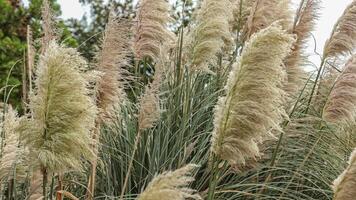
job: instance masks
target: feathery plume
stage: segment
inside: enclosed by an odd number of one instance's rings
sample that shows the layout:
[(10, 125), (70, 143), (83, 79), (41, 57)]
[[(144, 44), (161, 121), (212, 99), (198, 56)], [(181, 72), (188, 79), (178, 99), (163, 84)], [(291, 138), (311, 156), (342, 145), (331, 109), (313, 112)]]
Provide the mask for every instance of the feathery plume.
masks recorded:
[(146, 86), (144, 94), (141, 97), (139, 101), (140, 108), (138, 117), (139, 129), (142, 130), (148, 129), (153, 127), (155, 122), (159, 120), (161, 112), (160, 105), (159, 90), (162, 83), (163, 74), (164, 66), (166, 63), (166, 58), (164, 54), (167, 47), (161, 47), (160, 54), (160, 58), (158, 63), (156, 64), (155, 69), (155, 73), (153, 77), (153, 81), (147, 86)]
[(0, 160), (0, 181), (7, 181), (13, 179), (20, 181), (26, 179), (26, 170), (25, 149), (20, 144), (19, 138), (19, 134), (16, 130), (19, 123), (19, 119), (16, 112), (12, 108), (11, 106), (8, 106), (7, 111), (5, 114), (5, 119), (2, 125), (3, 129), (5, 133), (4, 148), (3, 146), (2, 156)]
[(150, 58), (156, 60), (159, 55), (160, 47), (162, 44), (166, 44), (174, 42), (174, 35), (171, 31), (167, 29), (167, 25), (171, 18), (169, 15), (169, 3), (165, 0), (140, 0), (136, 20), (135, 37), (133, 46), (136, 59)]
[(215, 60), (217, 55), (230, 46), (231, 46), (233, 39), (230, 28), (230, 23), (233, 19), (233, 7), (230, 0), (203, 0), (201, 7), (197, 12), (196, 24), (188, 35), (187, 37), (188, 50), (187, 54), (191, 61), (191, 66), (193, 70), (197, 70), (210, 71), (208, 68), (208, 64)]
[(355, 186), (356, 188), (356, 149), (355, 149), (350, 156), (349, 165), (341, 175), (335, 180), (333, 184), (334, 196), (333, 200), (351, 200), (355, 199), (356, 193)]
[(183, 200), (188, 199), (201, 200), (200, 195), (196, 194), (195, 190), (188, 188), (189, 184), (195, 180), (191, 175), (192, 171), (199, 166), (191, 164), (188, 165), (172, 172), (166, 172), (157, 176), (150, 182), (145, 190), (138, 198), (138, 200), (155, 200), (159, 199), (164, 200)]
[(140, 109), (139, 116), (138, 114), (139, 128), (141, 130), (143, 130), (152, 128), (154, 124), (157, 120), (159, 120), (161, 112), (160, 108), (159, 93), (159, 89), (161, 80), (162, 72), (157, 68), (155, 73), (153, 82), (147, 86), (146, 87), (145, 92), (139, 101)]
[(323, 117), (326, 121), (334, 123), (340, 123), (345, 124), (350, 123), (354, 123), (356, 115), (356, 81), (355, 83), (356, 75), (356, 55), (353, 55), (347, 63), (344, 70), (341, 75), (337, 78), (336, 82), (330, 94), (326, 104), (324, 108)]
[(57, 39), (57, 35), (55, 25), (55, 20), (53, 20), (53, 13), (52, 9), (48, 0), (43, 0), (42, 3), (42, 28), (43, 34), (41, 44), (41, 53), (43, 54), (48, 48), (51, 41)]
[(242, 30), (247, 21), (253, 7), (253, 6), (257, 0), (230, 0), (233, 6), (233, 17), (234, 15), (233, 22), (233, 30), (237, 30), (237, 26), (240, 26), (240, 30)]
[(43, 198), (42, 189), (42, 175), (41, 170), (35, 170), (37, 171), (33, 172), (31, 179), (29, 191), (29, 200), (38, 200)]
[(97, 57), (97, 71), (101, 72), (101, 77), (99, 79), (97, 89), (97, 106), (99, 110), (99, 118), (111, 118), (115, 113), (116, 105), (121, 102), (123, 102), (126, 96), (124, 92), (124, 75), (128, 75), (128, 71), (123, 67), (128, 66), (128, 64), (130, 41), (129, 37), (130, 29), (130, 25), (129, 21), (123, 19), (121, 20), (117, 19), (115, 15), (111, 12), (105, 31), (100, 52)]
[(282, 26), (284, 30), (288, 30), (291, 25), (291, 19), (290, 0), (256, 0), (252, 8), (251, 9), (250, 14), (247, 20), (247, 24), (245, 27), (243, 39), (246, 40), (253, 34), (257, 32), (262, 29), (266, 28), (274, 22), (279, 21), (280, 25)]
[(28, 24), (27, 29), (27, 68), (29, 87), (29, 93), (33, 92), (32, 91), (32, 77), (34, 69), (35, 63), (35, 53), (36, 51), (33, 44), (33, 37), (31, 28)]
[(42, 169), (51, 172), (65, 172), (68, 170), (82, 170), (82, 164), (81, 157), (88, 160), (92, 159), (93, 155), (90, 147), (91, 141), (89, 132), (93, 129), (96, 112), (95, 107), (93, 102), (87, 94), (87, 83), (80, 71), (86, 68), (86, 63), (76, 50), (57, 45), (55, 41), (52, 41), (48, 49), (40, 59), (39, 64), (36, 71), (35, 90), (34, 94), (30, 97), (30, 108), (32, 111), (32, 118), (23, 118), (20, 123), (19, 128), (24, 142), (31, 150), (34, 157), (33, 162), (39, 162)]
[(110, 13), (108, 22), (106, 26), (102, 43), (101, 50), (97, 56), (97, 72), (101, 73), (101, 75), (97, 81), (96, 96), (96, 102), (98, 110), (98, 117), (96, 120), (96, 126), (93, 132), (92, 137), (95, 142), (93, 146), (93, 153), (96, 155), (91, 164), (91, 174), (89, 178), (88, 188), (88, 192), (87, 196), (91, 199), (93, 198), (95, 190), (95, 182), (97, 162), (98, 147), (100, 136), (100, 128), (104, 122), (105, 123), (111, 122), (120, 107), (120, 104), (125, 101), (126, 97), (124, 90), (124, 86), (125, 82), (123, 76), (130, 74), (124, 67), (128, 65), (129, 50), (130, 44), (129, 36), (131, 24), (126, 20), (118, 20), (112, 10)]
[(332, 56), (347, 55), (352, 54), (355, 48), (356, 44), (356, 0), (353, 1), (346, 9), (335, 25), (332, 33), (330, 39), (328, 39), (325, 45), (324, 50), (324, 57)]
[(255, 34), (247, 44), (242, 54), (238, 65), (235, 65), (230, 74), (226, 87), (227, 95), (219, 99), (215, 112), (215, 127), (213, 133), (211, 151), (220, 158), (227, 161), (232, 165), (240, 165), (245, 163), (245, 160), (255, 159), (259, 154), (258, 144), (265, 138), (272, 134), (271, 131), (281, 129), (279, 125), (283, 118), (285, 112), (282, 106), (284, 102), (285, 94), (282, 88), (282, 84), (286, 75), (284, 71), (283, 62), (289, 51), (294, 40), (292, 36), (283, 31), (280, 26), (273, 25)]
[(285, 59), (285, 63), (288, 81), (285, 86), (285, 90), (290, 96), (294, 96), (300, 89), (303, 85), (303, 81), (306, 74), (303, 68), (303, 62), (307, 58), (301, 53), (306, 44), (309, 37), (315, 26), (316, 21), (318, 17), (318, 11), (320, 7), (320, 1), (316, 0), (307, 0), (301, 2), (300, 9), (298, 9), (294, 25), (291, 32), (296, 35), (297, 39), (293, 46), (292, 50), (289, 56)]

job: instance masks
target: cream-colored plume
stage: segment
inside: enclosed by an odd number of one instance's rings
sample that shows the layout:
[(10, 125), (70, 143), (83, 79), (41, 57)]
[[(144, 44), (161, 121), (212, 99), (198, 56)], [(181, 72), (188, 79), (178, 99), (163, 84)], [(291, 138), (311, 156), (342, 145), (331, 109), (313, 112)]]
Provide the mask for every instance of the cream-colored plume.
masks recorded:
[(11, 106), (8, 106), (7, 111), (5, 114), (4, 121), (1, 125), (5, 135), (4, 144), (2, 151), (2, 156), (0, 160), (0, 181), (5, 182), (9, 180), (14, 179), (18, 181), (23, 181), (26, 177), (27, 169), (26, 164), (26, 152), (24, 147), (20, 143), (19, 138), (19, 134), (16, 129), (17, 129), (19, 123), (19, 119), (16, 112), (12, 108)]
[(48, 0), (43, 0), (42, 3), (42, 29), (43, 35), (41, 39), (42, 39), (41, 46), (41, 53), (44, 53), (49, 47), (50, 42), (57, 39), (57, 30), (55, 27), (55, 20), (53, 19), (54, 17), (52, 9)]
[(325, 45), (324, 50), (324, 57), (333, 56), (347, 55), (352, 54), (355, 49), (356, 43), (356, 0), (352, 0), (354, 1), (348, 6), (343, 14), (339, 19), (335, 25), (332, 33), (330, 39), (328, 39)]
[(353, 55), (347, 63), (342, 74), (338, 77), (334, 86), (331, 92), (324, 108), (323, 117), (326, 121), (334, 123), (340, 123), (345, 124), (354, 123), (356, 118), (356, 59), (356, 55)]
[(232, 43), (233, 39), (230, 28), (230, 23), (233, 19), (233, 8), (230, 0), (204, 0), (201, 5), (201, 8), (197, 12), (196, 23), (193, 27), (190, 33), (188, 33), (186, 45), (188, 49), (186, 53), (191, 63), (192, 70), (198, 70), (209, 71), (208, 64), (213, 61), (217, 60), (217, 54), (222, 53), (224, 49), (229, 47)]
[(333, 184), (334, 196), (333, 200), (354, 200), (356, 196), (356, 148), (352, 153), (350, 157), (349, 164), (345, 171), (335, 180)]
[(169, 15), (169, 3), (165, 0), (140, 0), (138, 9), (137, 13), (135, 31), (134, 45), (133, 46), (136, 59), (150, 58), (156, 60), (159, 55), (160, 51), (160, 46), (169, 44), (174, 42), (175, 35), (167, 28), (168, 23), (171, 19)]
[(29, 200), (38, 200), (43, 199), (42, 187), (42, 183), (43, 179), (42, 178), (42, 174), (40, 170), (37, 170), (32, 173), (30, 185), (29, 192)]
[(294, 41), (293, 36), (282, 30), (281, 27), (274, 24), (254, 35), (246, 45), (239, 61), (239, 64), (234, 66), (229, 76), (226, 88), (227, 93), (225, 97), (220, 98), (215, 111), (215, 117), (211, 151), (219, 158), (227, 161), (232, 165), (243, 165), (246, 160), (254, 159), (259, 156), (258, 144), (264, 139), (272, 134), (272, 130), (281, 130), (279, 125), (285, 114), (283, 107), (285, 100), (285, 93), (282, 88), (285, 77), (286, 76), (283, 65), (283, 61), (290, 50), (291, 46)]
[(288, 80), (285, 86), (286, 91), (293, 99), (297, 95), (299, 91), (304, 85), (304, 81), (306, 76), (306, 72), (303, 68), (306, 57), (303, 53), (302, 49), (303, 50), (308, 42), (308, 38), (309, 38), (315, 26), (316, 21), (318, 17), (318, 11), (320, 7), (320, 2), (317, 0), (308, 0), (304, 1), (301, 1), (301, 5), (297, 12), (295, 22), (291, 32), (296, 35), (297, 39), (293, 46), (292, 50), (290, 54), (286, 59), (284, 63), (285, 63), (287, 75)]
[(141, 98), (140, 97), (139, 102), (140, 108), (138, 118), (139, 130), (143, 130), (151, 128), (154, 126), (155, 122), (159, 120), (161, 113), (160, 105), (159, 90), (162, 83), (163, 74), (164, 66), (164, 60), (161, 56), (160, 62), (155, 66), (155, 73), (153, 77), (153, 81), (147, 87), (146, 85), (145, 91)]
[(187, 200), (185, 199), (203, 200), (198, 193), (197, 195), (195, 190), (188, 188), (189, 184), (194, 181), (194, 178), (190, 175), (194, 169), (198, 167), (197, 165), (190, 164), (172, 172), (166, 172), (157, 176), (150, 182), (145, 190), (138, 198), (138, 200)]
[(282, 26), (284, 30), (289, 30), (291, 26), (292, 18), (292, 14), (290, 8), (290, 0), (256, 0), (252, 6), (249, 16), (247, 20), (247, 24), (245, 27), (243, 39), (246, 40), (253, 34), (257, 32), (262, 29), (266, 28), (274, 22), (278, 21)]
[(240, 26), (240, 30), (242, 30), (246, 24), (247, 21), (253, 7), (253, 6), (257, 0), (230, 0), (233, 6), (233, 13), (234, 19), (232, 25), (233, 25), (233, 29), (234, 31), (237, 30), (237, 27)]
[(68, 48), (58, 45), (53, 40), (45, 52), (40, 59), (36, 72), (35, 89), (33, 94), (30, 98), (30, 108), (32, 112), (32, 117), (24, 118), (20, 121), (19, 130), (21, 133), (21, 139), (31, 151), (33, 162), (49, 172), (65, 172), (68, 170), (82, 170), (82, 159), (90, 160), (94, 157), (90, 147), (92, 142), (90, 138), (90, 132), (93, 128), (96, 114), (96, 109), (93, 101), (88, 95), (87, 86), (88, 82), (84, 78), (81, 70), (85, 69), (87, 65), (85, 61), (75, 49)]
[(125, 80), (124, 76), (128, 76), (128, 71), (124, 68), (128, 66), (130, 51), (130, 29), (131, 25), (129, 21), (123, 19), (119, 20), (113, 13), (111, 13), (105, 30), (101, 48), (101, 50), (97, 56), (97, 64), (96, 68), (101, 74), (97, 87), (97, 106), (99, 110), (99, 118), (103, 121), (104, 118), (112, 118), (115, 114), (115, 110), (118, 109), (120, 103), (124, 102), (126, 97), (124, 90)]

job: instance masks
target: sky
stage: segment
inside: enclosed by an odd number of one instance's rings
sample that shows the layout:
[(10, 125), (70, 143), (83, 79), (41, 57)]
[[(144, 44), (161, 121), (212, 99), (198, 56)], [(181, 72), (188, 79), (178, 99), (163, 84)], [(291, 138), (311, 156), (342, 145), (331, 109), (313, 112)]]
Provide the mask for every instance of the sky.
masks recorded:
[[(317, 23), (317, 25), (313, 34), (316, 39), (316, 48), (317, 52), (321, 54), (323, 49), (324, 44), (330, 35), (333, 26), (337, 20), (342, 14), (347, 5), (353, 1), (351, 0), (321, 0), (321, 4), (322, 8), (320, 12), (321, 14), (320, 18)], [(75, 18), (80, 18), (84, 15), (89, 13), (89, 9), (85, 7), (82, 7), (78, 0), (57, 0), (60, 5), (61, 5), (62, 15), (61, 17), (64, 19)], [(307, 52), (310, 56), (311, 61), (318, 66), (320, 62), (319, 57), (314, 53), (314, 49), (315, 43), (313, 39), (311, 39), (308, 46)], [(293, 3), (297, 5), (301, 0), (292, 0)], [(25, 5), (28, 4), (28, 0), (24, 0)]]

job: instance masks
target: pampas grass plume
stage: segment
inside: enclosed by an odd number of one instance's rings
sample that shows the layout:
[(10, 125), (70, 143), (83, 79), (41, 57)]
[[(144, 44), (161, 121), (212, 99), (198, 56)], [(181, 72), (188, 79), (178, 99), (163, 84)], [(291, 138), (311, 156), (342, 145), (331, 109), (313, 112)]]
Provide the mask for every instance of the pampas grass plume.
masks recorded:
[(96, 111), (94, 103), (88, 95), (87, 86), (87, 82), (84, 78), (81, 72), (86, 66), (86, 62), (79, 55), (75, 49), (66, 48), (57, 44), (52, 40), (47, 51), (40, 59), (36, 72), (35, 90), (33, 95), (30, 98), (30, 109), (32, 112), (32, 118), (23, 118), (20, 123), (19, 128), (23, 140), (32, 153), (33, 161), (39, 163), (41, 167), (51, 172), (65, 172), (68, 170), (83, 170), (82, 158), (90, 160), (93, 156), (90, 146), (91, 142), (90, 133), (94, 125), (94, 120), (96, 115)]
[(182, 200), (189, 199), (200, 200), (202, 199), (199, 194), (195, 194), (195, 190), (188, 188), (189, 184), (195, 180), (191, 175), (192, 171), (199, 166), (191, 164), (186, 166), (172, 172), (165, 172), (157, 176), (150, 182), (145, 190), (138, 198), (138, 200)]
[(48, 0), (43, 0), (42, 3), (42, 28), (43, 34), (41, 44), (41, 53), (44, 53), (49, 47), (50, 42), (57, 39), (57, 30), (55, 27), (55, 22), (53, 13), (52, 9)]
[(271, 134), (271, 130), (281, 130), (279, 125), (283, 118), (285, 112), (282, 106), (285, 98), (285, 93), (282, 89), (282, 83), (286, 76), (282, 62), (288, 53), (294, 40), (293, 36), (288, 34), (279, 27), (274, 24), (256, 34), (255, 34), (247, 44), (242, 54), (238, 65), (233, 68), (229, 77), (226, 88), (227, 95), (219, 99), (215, 112), (215, 117), (211, 151), (220, 158), (227, 161), (232, 165), (242, 165), (247, 160), (256, 158), (259, 154), (258, 143)]
[(284, 30), (288, 30), (290, 28), (292, 19), (291, 19), (290, 0), (255, 0), (252, 6), (249, 17), (248, 17), (244, 32), (244, 40), (247, 40), (252, 35), (262, 29), (266, 28), (274, 22), (279, 21), (280, 25), (282, 26)]
[(124, 19), (120, 20), (111, 12), (104, 34), (101, 49), (97, 56), (97, 65), (96, 69), (101, 75), (98, 82), (97, 91), (97, 106), (99, 110), (99, 116), (102, 120), (110, 118), (115, 115), (115, 111), (120, 103), (124, 102), (126, 97), (124, 90), (124, 75), (128, 77), (128, 73), (125, 68), (128, 64), (128, 60), (130, 53), (130, 40), (129, 36), (130, 30), (130, 22)]
[(303, 81), (305, 80), (306, 74), (305, 70), (303, 68), (303, 63), (306, 59), (306, 56), (303, 55), (302, 51), (307, 43), (310, 35), (314, 28), (316, 21), (318, 17), (318, 11), (320, 7), (320, 1), (316, 0), (301, 1), (303, 3), (298, 11), (294, 27), (293, 27), (291, 32), (296, 35), (297, 40), (294, 44), (290, 55), (286, 57), (285, 63), (288, 80), (286, 84), (285, 89), (289, 95), (293, 98), (298, 92), (303, 85)]
[(0, 181), (7, 181), (12, 179), (16, 179), (18, 181), (23, 181), (26, 177), (26, 159), (25, 161), (26, 154), (25, 149), (20, 143), (19, 138), (19, 134), (16, 129), (19, 124), (19, 119), (15, 110), (13, 110), (11, 106), (6, 106), (8, 107), (4, 117), (5, 121), (1, 124), (5, 135), (4, 146), (2, 152), (2, 156), (0, 160)]
[(340, 123), (345, 124), (350, 123), (354, 123), (356, 116), (356, 81), (355, 83), (356, 77), (356, 55), (353, 55), (347, 63), (344, 70), (341, 75), (337, 78), (336, 82), (330, 94), (323, 111), (323, 117), (326, 121), (334, 123)]
[(333, 200), (354, 200), (356, 195), (356, 189), (355, 191), (356, 185), (356, 148), (352, 153), (350, 157), (349, 164), (348, 166), (342, 174), (335, 180), (333, 184), (334, 196)]
[(222, 53), (225, 48), (229, 47), (232, 43), (233, 39), (230, 28), (230, 23), (233, 19), (233, 6), (229, 0), (203, 0), (201, 7), (198, 11), (196, 20), (196, 24), (188, 35), (187, 41), (188, 47), (188, 57), (190, 57), (192, 70), (198, 70), (209, 71), (208, 66), (212, 61), (216, 60), (217, 54)]
[(149, 58), (156, 60), (160, 53), (160, 45), (165, 44), (173, 43), (175, 37), (173, 33), (167, 28), (168, 23), (171, 19), (169, 15), (169, 3), (165, 0), (140, 0), (136, 18), (135, 35), (134, 42), (133, 46), (136, 59), (140, 59)]
[(355, 48), (356, 44), (356, 0), (353, 1), (346, 9), (343, 14), (335, 25), (331, 37), (327, 41), (324, 48), (324, 57), (333, 56), (347, 55), (352, 54)]
[(139, 130), (143, 130), (152, 128), (154, 126), (155, 122), (159, 120), (161, 113), (160, 105), (159, 90), (161, 85), (163, 73), (163, 60), (160, 60), (160, 63), (156, 65), (155, 72), (152, 83), (150, 83), (147, 87), (146, 85), (145, 91), (141, 98), (140, 97), (139, 102), (140, 108), (138, 118), (139, 126)]

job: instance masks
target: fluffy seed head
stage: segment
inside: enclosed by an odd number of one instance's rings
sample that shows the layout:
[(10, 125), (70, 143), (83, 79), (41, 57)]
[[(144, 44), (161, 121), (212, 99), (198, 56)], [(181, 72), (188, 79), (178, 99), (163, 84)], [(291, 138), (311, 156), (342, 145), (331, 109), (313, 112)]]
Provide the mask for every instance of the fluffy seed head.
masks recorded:
[(279, 125), (285, 114), (283, 107), (285, 93), (282, 89), (282, 85), (285, 75), (283, 64), (283, 60), (288, 53), (294, 40), (292, 36), (288, 34), (278, 26), (273, 25), (255, 34), (247, 44), (242, 54), (238, 65), (233, 68), (229, 77), (226, 88), (227, 95), (219, 99), (215, 112), (215, 119), (211, 151), (217, 156), (233, 165), (240, 165), (245, 163), (245, 160), (255, 159), (259, 154), (258, 143), (270, 135), (272, 130), (280, 130)]
[[(147, 86), (146, 86), (144, 94), (142, 96), (139, 101), (140, 108), (138, 117), (139, 127), (140, 130), (143, 130), (151, 128), (154, 126), (155, 122), (159, 120), (161, 113), (160, 105), (159, 90), (162, 82), (163, 74), (163, 67), (165, 63), (165, 60), (161, 55), (159, 61), (155, 67), (155, 72), (152, 83), (151, 83)], [(160, 50), (161, 54), (162, 56), (162, 50)]]
[(93, 155), (90, 149), (91, 142), (89, 132), (93, 129), (96, 112), (95, 106), (92, 100), (88, 95), (87, 86), (87, 82), (80, 71), (87, 67), (85, 61), (79, 55), (75, 49), (68, 48), (58, 45), (52, 40), (48, 49), (40, 59), (36, 72), (36, 79), (35, 83), (36, 89), (34, 93), (30, 98), (30, 109), (32, 112), (32, 118), (23, 118), (20, 123), (19, 128), (24, 142), (31, 151), (34, 164), (39, 163), (41, 167), (51, 172), (64, 172), (68, 170), (82, 170), (82, 158), (87, 159), (91, 159)]
[(130, 53), (129, 48), (131, 46), (129, 36), (131, 24), (125, 20), (119, 20), (111, 13), (109, 20), (104, 33), (101, 49), (97, 56), (97, 71), (99, 71), (101, 75), (98, 82), (97, 89), (97, 106), (99, 110), (99, 116), (103, 122), (103, 120), (112, 118), (115, 114), (116, 109), (118, 109), (118, 105), (124, 101), (126, 97), (124, 90), (125, 80), (124, 76), (128, 78), (129, 74), (128, 71), (124, 68), (128, 66), (128, 61)]
[(290, 0), (256, 0), (253, 5), (251, 9), (250, 14), (247, 20), (247, 24), (244, 31), (244, 40), (246, 40), (253, 34), (257, 32), (262, 29), (266, 28), (274, 22), (278, 21), (282, 26), (284, 30), (288, 30), (290, 28), (292, 19), (291, 19)]
[(188, 49), (187, 56), (190, 58), (193, 71), (194, 70), (200, 70), (209, 71), (208, 64), (215, 60), (217, 55), (218, 54), (223, 52), (224, 48), (228, 48), (232, 43), (232, 39), (233, 39), (230, 28), (230, 23), (233, 19), (233, 8), (230, 0), (204, 0), (201, 5), (201, 7), (198, 11), (195, 25), (192, 30), (188, 35), (187, 42)]
[(136, 20), (135, 34), (134, 45), (134, 52), (137, 59), (150, 58), (156, 60), (159, 55), (160, 47), (163, 44), (168, 44), (173, 42), (175, 37), (173, 33), (167, 29), (167, 25), (170, 20), (169, 11), (169, 3), (165, 0), (140, 0)]
[(315, 23), (318, 17), (318, 11), (320, 7), (320, 2), (317, 0), (308, 0), (303, 2), (305, 4), (300, 5), (300, 9), (298, 11), (297, 16), (295, 20), (295, 24), (291, 32), (296, 35), (297, 39), (293, 46), (292, 50), (290, 54), (286, 59), (284, 63), (285, 63), (287, 75), (287, 82), (285, 86), (285, 91), (293, 98), (304, 84), (303, 83), (305, 79), (306, 74), (303, 68), (304, 61), (306, 60), (306, 56), (303, 55), (302, 51), (308, 41), (310, 34), (314, 30)]
[(29, 200), (38, 200), (43, 198), (42, 183), (43, 180), (41, 171), (39, 170), (37, 170), (33, 172), (31, 178), (29, 193)]
[(355, 48), (356, 44), (356, 0), (352, 0), (354, 1), (348, 6), (343, 14), (335, 25), (331, 37), (327, 41), (324, 48), (324, 57), (332, 56), (347, 55), (352, 54)]
[(195, 190), (188, 188), (188, 185), (195, 179), (191, 175), (192, 171), (199, 166), (190, 164), (172, 172), (166, 172), (155, 177), (148, 185), (144, 192), (139, 196), (138, 200), (158, 200), (156, 199), (165, 200), (184, 200), (188, 199), (201, 200), (202, 198), (197, 194), (195, 194)]
[(2, 152), (2, 156), (0, 160), (0, 182), (7, 181), (13, 179), (19, 181), (23, 181), (26, 177), (26, 152), (24, 148), (20, 143), (19, 138), (19, 134), (16, 130), (19, 123), (19, 119), (16, 112), (12, 108), (11, 106), (8, 106), (7, 112), (5, 113), (4, 122), (0, 126), (2, 126), (5, 135), (4, 146)]
[(356, 195), (356, 189), (355, 191), (356, 185), (356, 148), (352, 153), (349, 162), (349, 164), (345, 171), (335, 180), (333, 184), (334, 196), (333, 200), (354, 200)]
[(356, 55), (354, 55), (347, 63), (344, 70), (341, 75), (337, 78), (336, 82), (330, 94), (326, 104), (324, 108), (323, 117), (326, 121), (334, 123), (340, 123), (345, 124), (350, 123), (354, 123), (356, 116), (356, 81), (355, 83), (356, 77)]
[(47, 50), (51, 41), (57, 39), (57, 34), (55, 26), (55, 22), (52, 9), (48, 0), (43, 0), (42, 3), (42, 29), (43, 33), (41, 45), (41, 51), (42, 53)]

